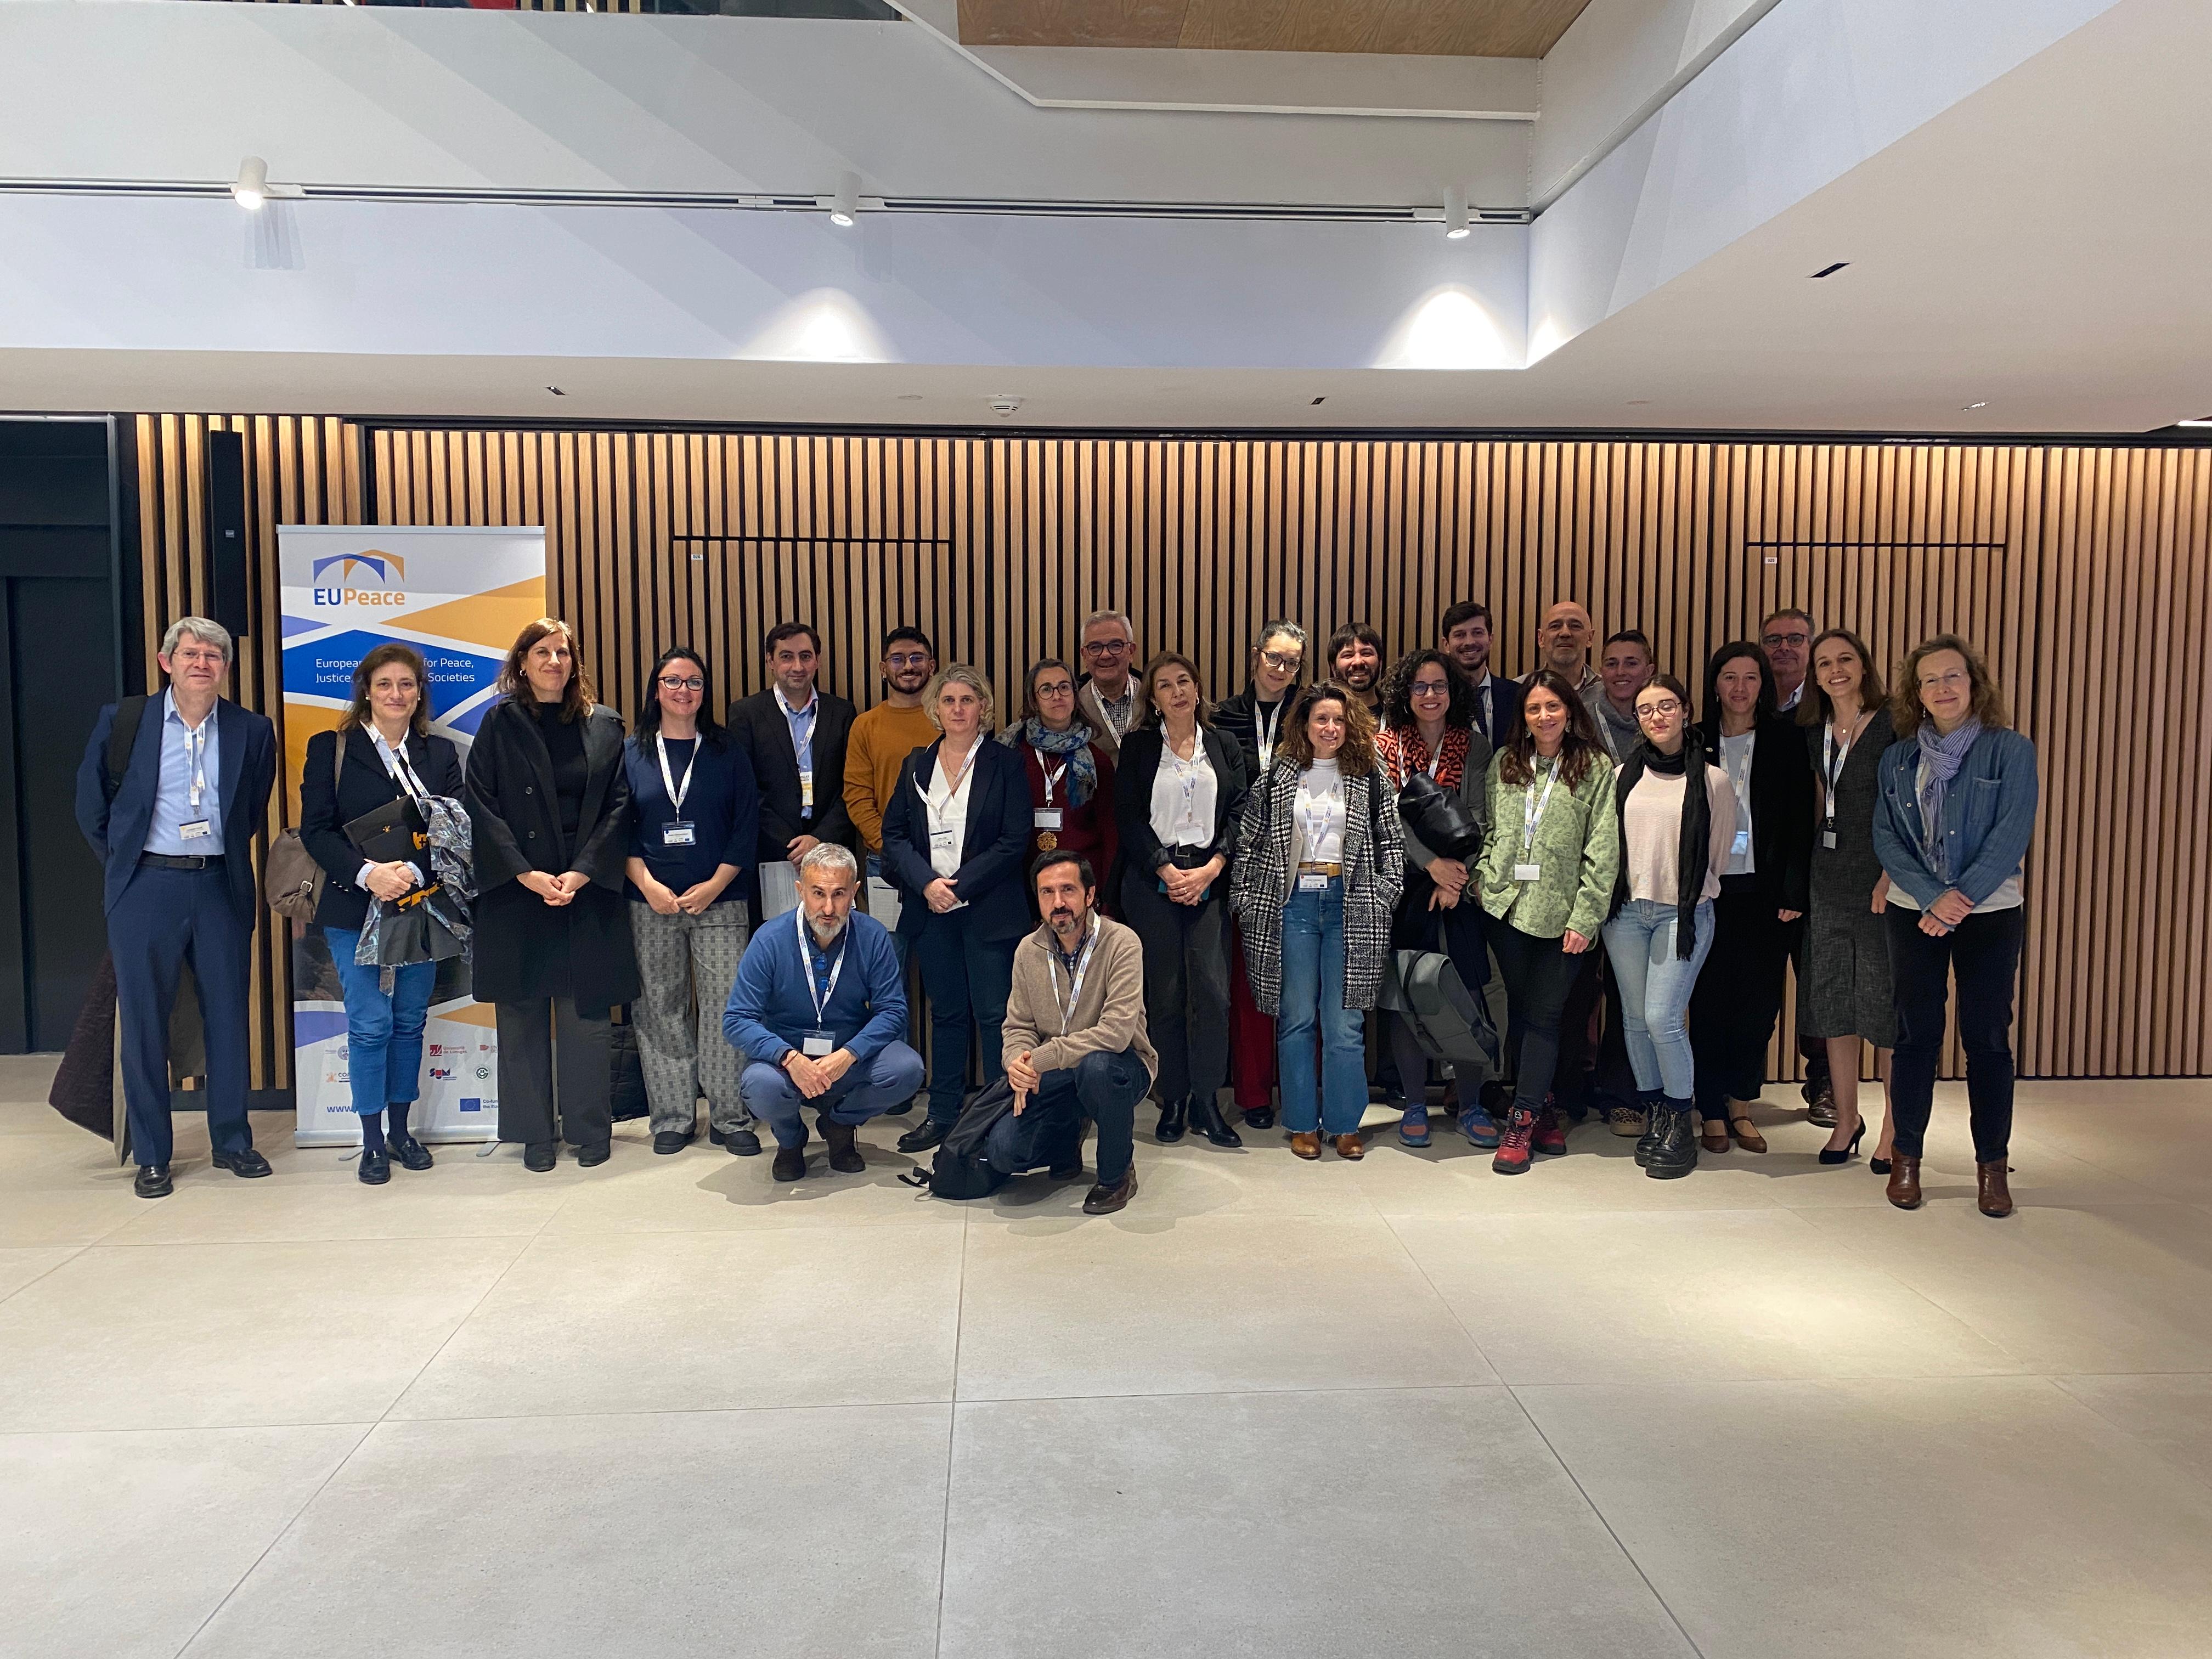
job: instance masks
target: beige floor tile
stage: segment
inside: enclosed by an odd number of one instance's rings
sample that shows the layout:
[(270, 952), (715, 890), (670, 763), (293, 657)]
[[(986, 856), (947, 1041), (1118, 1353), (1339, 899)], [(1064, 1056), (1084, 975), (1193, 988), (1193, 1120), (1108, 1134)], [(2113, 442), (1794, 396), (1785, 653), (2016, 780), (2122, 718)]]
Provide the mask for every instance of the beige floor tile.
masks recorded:
[(380, 1425), (186, 1650), (190, 1659), (375, 1659), (434, 1655), (475, 1659), (599, 1659), (612, 1655), (693, 1659), (932, 1659), (947, 1469), (947, 1406), (653, 1414)]
[(1601, 1126), (1584, 1124), (1571, 1132), (1565, 1156), (1535, 1158), (1528, 1171), (1501, 1176), (1491, 1168), (1492, 1152), (1473, 1147), (1455, 1129), (1447, 1136), (1440, 1121), (1431, 1120), (1435, 1145), (1424, 1152), (1403, 1148), (1389, 1137), (1378, 1137), (1355, 1176), (1377, 1210), (1387, 1216), (1494, 1214), (1509, 1215), (1771, 1209), (1776, 1206), (1774, 1170), (1748, 1158), (1717, 1162), (1680, 1179), (1650, 1179), (1633, 1164), (1633, 1139), (1613, 1136)]
[(1407, 1217), (1391, 1224), (1504, 1381), (1516, 1384), (1737, 1378), (1949, 1375), (2020, 1371), (2017, 1360), (1914, 1291), (1847, 1251), (1796, 1214), (1771, 1210), (1464, 1218)]
[(1480, 1389), (963, 1403), (957, 1418), (947, 1529), (942, 1656), (952, 1659), (1143, 1659), (1165, 1655), (1503, 1656), (1690, 1659), (1690, 1647), (1504, 1389)]
[(2153, 1659), (2199, 1653), (2212, 1620), (2212, 1493), (2045, 1381), (2030, 1378), (1516, 1389), (1539, 1428), (1706, 1659), (1771, 1659), (1778, 1654), (1864, 1659), (2001, 1654), (2011, 1659)]
[(363, 1249), (295, 1243), (90, 1247), (0, 1304), (0, 1431), (244, 1425), (369, 1420), (384, 1412), (521, 1248), (518, 1239), (430, 1241), (380, 1241)]
[(394, 1418), (414, 1419), (932, 1401), (951, 1398), (963, 1228), (926, 1224), (546, 1237), (535, 1240), (392, 1411)]
[(394, 1166), (391, 1180), (380, 1188), (362, 1185), (350, 1160), (337, 1170), (301, 1171), (295, 1163), (257, 1182), (240, 1182), (215, 1171), (216, 1178), (182, 1182), (168, 1200), (142, 1203), (130, 1219), (102, 1240), (111, 1245), (219, 1243), (331, 1242), (483, 1237), (528, 1237), (543, 1227), (561, 1206), (566, 1192), (509, 1175), (480, 1173), (442, 1148), (432, 1148), (434, 1158), (447, 1153), (430, 1171), (410, 1172)]
[(149, 1431), (0, 1434), (0, 1653), (62, 1659), (171, 1659), (367, 1433), (367, 1425)]
[(2185, 1469), (2212, 1487), (2212, 1375), (2097, 1376), (2062, 1376), (2053, 1379), (2081, 1402), (2176, 1468)]
[(1474, 1346), (1384, 1224), (1374, 1218), (1300, 1221), (1262, 1215), (1175, 1218), (1132, 1206), (1117, 1216), (970, 1229), (963, 1302), (959, 1361), (961, 1399), (1269, 1389), (1346, 1389), (1468, 1384), (1496, 1380)]
[(52, 1271), (77, 1252), (78, 1246), (0, 1248), (0, 1301)]

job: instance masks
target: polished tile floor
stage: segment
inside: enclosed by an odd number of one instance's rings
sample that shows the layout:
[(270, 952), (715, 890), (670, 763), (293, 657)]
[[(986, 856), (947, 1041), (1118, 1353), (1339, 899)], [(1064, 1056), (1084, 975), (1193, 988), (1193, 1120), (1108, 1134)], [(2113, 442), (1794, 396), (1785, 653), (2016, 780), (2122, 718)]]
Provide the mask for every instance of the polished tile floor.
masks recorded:
[(51, 1061), (0, 1061), (0, 1656), (2205, 1656), (2212, 1645), (2212, 1084), (2039, 1085), (2022, 1090), (2012, 1220), (1977, 1216), (1957, 1091), (1942, 1098), (1923, 1212), (1893, 1212), (1864, 1165), (1820, 1170), (1791, 1091), (1770, 1090), (1768, 1157), (1729, 1153), (1677, 1182), (1647, 1181), (1601, 1129), (1510, 1182), (1456, 1139), (1409, 1152), (1381, 1131), (1366, 1161), (1298, 1164), (1270, 1132), (1238, 1153), (1139, 1141), (1140, 1197), (1115, 1218), (1081, 1218), (1081, 1188), (1029, 1178), (969, 1206), (930, 1200), (896, 1183), (896, 1119), (867, 1129), (868, 1172), (775, 1187), (766, 1165), (705, 1147), (663, 1159), (628, 1125), (607, 1167), (527, 1175), (514, 1149), (437, 1148), (437, 1169), (364, 1189), (337, 1152), (293, 1150), (285, 1118), (256, 1121), (276, 1176), (251, 1184), (210, 1169), (186, 1120), (173, 1198), (140, 1202), (98, 1144), (41, 1106)]

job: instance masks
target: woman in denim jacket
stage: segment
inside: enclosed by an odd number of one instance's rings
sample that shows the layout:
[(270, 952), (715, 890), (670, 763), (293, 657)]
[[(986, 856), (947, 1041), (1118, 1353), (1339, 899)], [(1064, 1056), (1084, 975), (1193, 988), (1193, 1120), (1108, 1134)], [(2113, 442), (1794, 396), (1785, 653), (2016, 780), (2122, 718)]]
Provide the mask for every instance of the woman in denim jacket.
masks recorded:
[(2014, 984), (2025, 934), (2021, 864), (2033, 832), (2039, 792), (2034, 745), (2008, 726), (2001, 692), (1969, 642), (1948, 633), (1928, 640), (1911, 653), (1899, 676), (1893, 713), (1898, 741), (1883, 753), (1872, 837), (1891, 882), (1886, 911), (1895, 988), (1897, 1042), (1892, 1080), (1896, 1146), (1886, 1196), (1900, 1209), (1921, 1204), (1919, 1167), (1945, 1026), (1948, 975), (1956, 974), (1981, 1213), (2002, 1218), (2014, 1209), (2006, 1177), (2015, 1073), (2010, 1041)]

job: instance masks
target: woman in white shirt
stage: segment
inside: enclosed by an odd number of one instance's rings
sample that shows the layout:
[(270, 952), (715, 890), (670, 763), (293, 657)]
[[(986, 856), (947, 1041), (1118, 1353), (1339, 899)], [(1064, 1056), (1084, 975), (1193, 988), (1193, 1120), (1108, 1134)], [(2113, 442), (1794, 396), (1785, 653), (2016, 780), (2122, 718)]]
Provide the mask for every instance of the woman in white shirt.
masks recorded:
[(1691, 697), (1680, 679), (1662, 673), (1638, 692), (1634, 707), (1642, 738), (1620, 768), (1614, 789), (1622, 848), (1613, 914), (1603, 927), (1607, 950), (1621, 988), (1625, 1042), (1649, 1119), (1636, 1154), (1650, 1177), (1682, 1176), (1696, 1167), (1694, 1060), (1683, 1017), (1714, 937), (1714, 907), (1735, 835), (1736, 798), (1726, 774), (1708, 763), (1702, 744), (1690, 733)]
[(1156, 1134), (1162, 1143), (1176, 1143), (1193, 1126), (1216, 1146), (1234, 1147), (1243, 1143), (1221, 1115), (1218, 1097), (1228, 1071), (1230, 991), (1223, 897), (1247, 781), (1241, 749), (1234, 739), (1213, 726), (1194, 662), (1178, 653), (1162, 653), (1146, 667), (1138, 701), (1150, 709), (1144, 724), (1122, 738), (1117, 764), (1115, 810), (1120, 850), (1120, 876), (1109, 884), (1121, 894), (1121, 913), (1143, 944), (1148, 1033), (1161, 1060), (1154, 1091), (1162, 1108)]
[(1376, 745), (1375, 719), (1356, 696), (1337, 684), (1325, 683), (1307, 690), (1291, 713), (1277, 755), (1243, 808), (1233, 897), (1255, 1005), (1276, 1017), (1283, 1123), (1300, 1158), (1318, 1159), (1324, 1133), (1344, 1159), (1364, 1156), (1359, 1129), (1367, 1103), (1362, 1012), (1376, 1006), (1389, 962), (1392, 918), (1407, 871), (1404, 831)]

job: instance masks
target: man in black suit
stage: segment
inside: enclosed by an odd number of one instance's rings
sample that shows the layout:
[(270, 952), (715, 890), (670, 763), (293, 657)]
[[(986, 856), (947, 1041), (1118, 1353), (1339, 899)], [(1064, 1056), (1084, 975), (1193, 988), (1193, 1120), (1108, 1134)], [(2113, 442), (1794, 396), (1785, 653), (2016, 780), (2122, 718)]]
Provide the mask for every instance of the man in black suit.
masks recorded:
[(246, 1108), (250, 945), (259, 903), (251, 845), (263, 830), (276, 768), (273, 723), (218, 695), (233, 656), (230, 635), (218, 623), (188, 616), (168, 627), (157, 659), (170, 684), (164, 694), (106, 706), (98, 717), (77, 775), (76, 810), (81, 830), (105, 866), (104, 905), (117, 983), (124, 1084), (139, 1197), (169, 1196), (173, 1146), (167, 1030), (183, 962), (191, 960), (204, 1024), (208, 1124), (215, 1164), (248, 1179), (270, 1174), (268, 1160), (252, 1147)]
[(1518, 683), (1491, 672), (1490, 658), (1493, 636), (1491, 615), (1485, 604), (1468, 599), (1454, 605), (1444, 612), (1439, 624), (1439, 648), (1454, 659), (1477, 690), (1476, 723), (1494, 751), (1503, 747), (1518, 731), (1522, 690)]
[(751, 763), (760, 793), (759, 862), (798, 861), (821, 842), (854, 846), (854, 827), (844, 805), (842, 790), (848, 738), (856, 712), (851, 702), (816, 690), (815, 680), (820, 663), (819, 635), (807, 623), (787, 620), (769, 629), (763, 647), (772, 684), (769, 690), (734, 702), (729, 712), (728, 729)]

